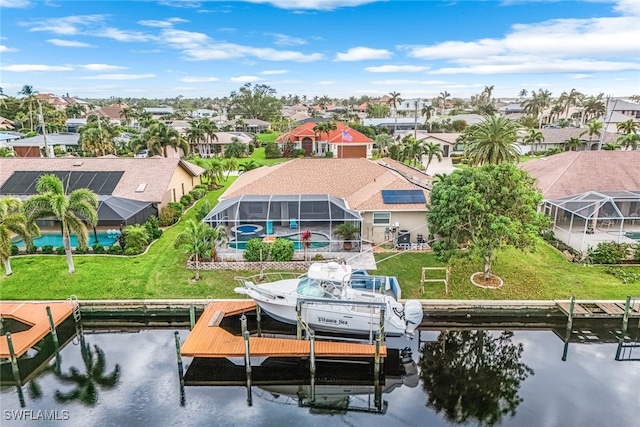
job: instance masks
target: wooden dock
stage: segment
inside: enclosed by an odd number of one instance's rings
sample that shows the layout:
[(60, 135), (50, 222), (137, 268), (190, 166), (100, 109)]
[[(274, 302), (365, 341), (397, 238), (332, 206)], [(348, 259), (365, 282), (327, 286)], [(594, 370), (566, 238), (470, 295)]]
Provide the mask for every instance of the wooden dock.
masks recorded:
[[(0, 302), (0, 316), (5, 319), (13, 319), (28, 325), (29, 329), (11, 334), (12, 341), (16, 357), (20, 357), (43, 338), (50, 333), (50, 327), (46, 307), (50, 307), (54, 325), (57, 326), (69, 317), (73, 311), (73, 304), (69, 301), (62, 302), (17, 302), (13, 303), (5, 302)], [(10, 354), (8, 346), (7, 338), (3, 336), (0, 340), (0, 358), (10, 359)]]
[[(187, 357), (205, 357), (212, 358), (245, 357), (245, 342), (243, 337), (234, 335), (219, 326), (224, 317), (251, 311), (255, 309), (255, 302), (250, 300), (215, 301), (208, 305), (185, 341), (181, 348), (181, 355)], [(294, 339), (257, 337), (253, 336), (249, 338), (251, 357), (308, 357), (310, 353), (310, 341)], [(375, 345), (315, 340), (315, 357), (357, 357), (370, 358), (375, 356)], [(380, 357), (386, 357), (386, 346), (381, 346)]]
[[(622, 318), (625, 310), (625, 301), (575, 301), (573, 309), (573, 318)], [(640, 302), (635, 302), (630, 305), (628, 316), (630, 318), (636, 318), (640, 317)], [(569, 316), (571, 308), (571, 301), (555, 301), (556, 305), (565, 315)]]

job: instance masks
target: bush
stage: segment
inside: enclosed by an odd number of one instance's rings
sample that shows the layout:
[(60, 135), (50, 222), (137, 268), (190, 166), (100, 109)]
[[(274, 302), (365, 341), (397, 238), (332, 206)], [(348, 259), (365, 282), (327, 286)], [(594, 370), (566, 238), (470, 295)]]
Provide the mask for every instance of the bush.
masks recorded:
[(77, 254), (88, 254), (89, 252), (89, 248), (85, 246), (86, 247), (76, 247), (75, 252)]
[(595, 250), (589, 249), (587, 259), (588, 262), (592, 264), (618, 264), (627, 259), (627, 256), (631, 253), (632, 245), (627, 243), (605, 242), (600, 242)]
[(160, 229), (160, 221), (155, 215), (151, 215), (147, 221), (143, 224), (146, 229), (149, 236), (149, 241), (155, 240), (161, 237), (163, 233)]
[(94, 254), (104, 254), (105, 250), (104, 251), (104, 246), (100, 243), (94, 243), (96, 244), (92, 245), (92, 249)]
[(44, 245), (42, 248), (42, 253), (45, 254), (53, 254), (53, 246), (51, 245)]
[(34, 245), (31, 245), (26, 248), (26, 253), (29, 254), (34, 254), (38, 252), (38, 247)]
[(195, 200), (199, 200), (203, 198), (206, 194), (206, 190), (205, 189), (195, 188), (189, 193), (193, 198)]
[(288, 239), (281, 238), (277, 238), (271, 245), (270, 252), (271, 259), (274, 261), (290, 261), (293, 259), (294, 251), (294, 242)]
[(19, 254), (19, 247), (18, 249), (17, 245), (12, 245), (11, 248), (11, 255), (14, 256)]
[(169, 207), (173, 208), (177, 210), (182, 214), (184, 211), (184, 206), (179, 202), (169, 202), (167, 205), (167, 207)]
[(292, 155), (293, 153), (293, 157), (303, 157), (306, 155), (306, 151), (303, 149), (294, 149)]
[(280, 158), (282, 157), (282, 153), (278, 146), (275, 142), (268, 142), (265, 147), (265, 158), (269, 159), (276, 158)]
[(200, 189), (205, 190), (205, 193), (208, 189), (208, 186), (205, 184), (199, 184), (195, 186), (194, 189)]
[(326, 157), (329, 158), (333, 158), (333, 152), (329, 151), (328, 150), (325, 154)]
[(126, 227), (125, 240), (125, 255), (137, 254), (142, 253), (147, 245), (150, 237), (145, 226), (141, 225), (131, 225)]
[(184, 207), (186, 207), (192, 204), (194, 199), (193, 200), (193, 196), (191, 194), (187, 193), (188, 194), (185, 194), (181, 197), (180, 202)]
[(60, 246), (56, 248), (56, 254), (59, 255), (65, 255), (65, 248), (62, 246)]
[(122, 254), (123, 251), (121, 246), (117, 245), (113, 245), (109, 247), (107, 253), (110, 254), (114, 255), (118, 255)]
[(622, 267), (623, 268), (607, 267), (605, 270), (605, 272), (612, 275), (620, 280), (624, 284), (629, 284), (634, 283), (640, 281), (640, 274), (634, 269)]
[(250, 239), (246, 244), (246, 249), (243, 255), (245, 260), (251, 262), (260, 261), (261, 257), (261, 249), (262, 251), (262, 260), (264, 261), (268, 259), (271, 245), (267, 243), (262, 241), (261, 239), (256, 238), (254, 239)]
[[(162, 208), (159, 214), (159, 224), (164, 227), (169, 226), (175, 224), (179, 220), (182, 213), (181, 209), (179, 210), (172, 206), (167, 206)], [(182, 209), (182, 205), (181, 206)]]
[(324, 258), (322, 254), (317, 254), (311, 259), (314, 261), (322, 261)]
[(202, 221), (209, 213), (212, 209), (212, 207), (211, 203), (207, 200), (205, 200), (197, 209), (195, 213), (195, 219), (198, 221)]

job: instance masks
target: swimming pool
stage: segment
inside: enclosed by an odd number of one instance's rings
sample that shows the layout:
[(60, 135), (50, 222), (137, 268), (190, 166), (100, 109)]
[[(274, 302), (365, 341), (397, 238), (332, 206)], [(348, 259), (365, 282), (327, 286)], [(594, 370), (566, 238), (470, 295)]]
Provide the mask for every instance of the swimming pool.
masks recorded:
[[(34, 239), (34, 245), (37, 247), (42, 247), (48, 245), (55, 247), (63, 246), (62, 237), (61, 233), (42, 233), (40, 237)], [(97, 234), (98, 242), (104, 246), (112, 246), (117, 240), (118, 234), (114, 234), (105, 232), (98, 232)], [(73, 248), (78, 246), (78, 240), (76, 235), (71, 234), (70, 239), (70, 244)], [(91, 246), (96, 243), (95, 234), (89, 231), (88, 246)], [(21, 238), (12, 242), (19, 248), (25, 248), (25, 243)]]
[[(311, 232), (311, 244), (309, 249), (317, 249), (329, 246), (330, 242), (328, 237), (324, 233)], [(246, 249), (246, 242), (252, 238), (256, 238), (258, 236), (252, 236), (248, 238), (245, 236), (239, 236), (238, 240), (233, 240), (228, 243), (230, 248), (242, 250)], [(291, 235), (274, 236), (278, 238), (285, 238), (294, 242), (294, 250), (304, 250), (304, 245), (301, 240), (299, 232)]]
[(640, 232), (626, 232), (624, 236), (628, 238), (640, 242)]

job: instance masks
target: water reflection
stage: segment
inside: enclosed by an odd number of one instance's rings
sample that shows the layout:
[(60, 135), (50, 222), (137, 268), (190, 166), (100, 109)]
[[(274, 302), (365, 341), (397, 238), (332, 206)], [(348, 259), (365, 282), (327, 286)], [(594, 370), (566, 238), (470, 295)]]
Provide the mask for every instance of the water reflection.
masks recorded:
[(447, 421), (459, 424), (475, 421), (481, 425), (491, 426), (501, 423), (504, 416), (515, 416), (517, 406), (524, 400), (517, 394), (521, 384), (530, 375), (534, 374), (533, 370), (521, 361), (523, 345), (512, 343), (513, 332), (507, 331), (497, 334), (477, 330), (475, 331), (442, 331), (436, 341), (425, 343), (421, 350), (420, 368), (423, 387), (428, 395), (427, 406), (444, 415)]

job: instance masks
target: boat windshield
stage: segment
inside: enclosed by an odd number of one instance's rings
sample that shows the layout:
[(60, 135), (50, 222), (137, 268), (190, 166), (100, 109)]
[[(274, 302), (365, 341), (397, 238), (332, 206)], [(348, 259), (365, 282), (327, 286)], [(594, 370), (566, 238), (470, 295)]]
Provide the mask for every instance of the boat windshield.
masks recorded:
[(333, 282), (319, 281), (307, 277), (303, 277), (300, 281), (297, 288), (297, 292), (299, 295), (319, 298), (336, 298), (340, 293), (340, 289)]

